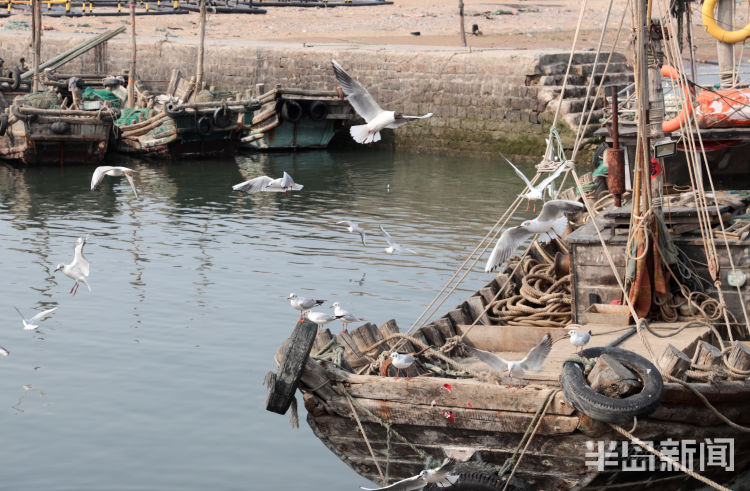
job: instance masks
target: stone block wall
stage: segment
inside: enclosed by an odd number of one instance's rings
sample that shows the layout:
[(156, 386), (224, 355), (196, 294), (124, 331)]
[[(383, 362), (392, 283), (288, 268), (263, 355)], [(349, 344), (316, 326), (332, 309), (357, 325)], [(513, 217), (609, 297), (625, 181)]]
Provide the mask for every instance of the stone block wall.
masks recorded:
[[(386, 138), (396, 147), (424, 153), (449, 153), (496, 157), (498, 149), (509, 155), (538, 155), (542, 153), (550, 121), (548, 106), (550, 85), (539, 85), (540, 77), (566, 66), (568, 54), (546, 51), (514, 50), (482, 50), (470, 52), (441, 48), (394, 47), (359, 47), (348, 45), (305, 46), (280, 43), (209, 41), (206, 46), (204, 79), (210, 85), (232, 90), (254, 89), (256, 82), (270, 88), (276, 85), (306, 89), (333, 89), (336, 82), (329, 62), (333, 57), (355, 78), (366, 87), (385, 109), (400, 110), (406, 114), (434, 113), (433, 118), (408, 124), (395, 131), (392, 139)], [(194, 73), (198, 49), (196, 41), (180, 39), (160, 39), (148, 37), (138, 39), (137, 70), (142, 80), (164, 85), (175, 67), (188, 76)], [(63, 73), (119, 73), (128, 66), (130, 54), (129, 39), (123, 34), (108, 42), (105, 48), (88, 52), (59, 70)], [(0, 33), (0, 51), (7, 64), (14, 64), (21, 55), (31, 62), (31, 52), (27, 35), (16, 33)], [(45, 60), (68, 49), (93, 35), (68, 35), (44, 32), (42, 60)]]

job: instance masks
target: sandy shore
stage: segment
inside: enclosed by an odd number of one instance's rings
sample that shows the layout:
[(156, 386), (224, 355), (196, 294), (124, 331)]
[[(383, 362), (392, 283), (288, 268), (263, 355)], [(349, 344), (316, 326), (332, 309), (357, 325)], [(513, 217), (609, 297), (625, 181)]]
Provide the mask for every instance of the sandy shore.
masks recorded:
[[(461, 46), (458, 2), (427, 0), (395, 0), (394, 5), (324, 8), (268, 7), (265, 15), (233, 14), (209, 14), (207, 32), (207, 39), (277, 41), (313, 44), (326, 43), (372, 45)], [(475, 48), (513, 48), (520, 49), (547, 48), (570, 49), (579, 14), (580, 2), (573, 0), (543, 0), (508, 2), (490, 2), (478, 0), (465, 0), (465, 22), (469, 47)], [(197, 13), (184, 15), (138, 16), (137, 31), (141, 36), (173, 38), (198, 38)], [(98, 34), (104, 29), (129, 24), (127, 17), (91, 17), (65, 18), (44, 16), (43, 23), (50, 32)], [(609, 3), (605, 0), (590, 0), (582, 23), (581, 34), (577, 49), (593, 49), (597, 46)], [(713, 58), (713, 46), (700, 23), (700, 15), (694, 15), (697, 43), (702, 47), (698, 57)], [(23, 32), (30, 21), (30, 14), (22, 13), (0, 20), (0, 29), (13, 29)], [(609, 32), (605, 39), (605, 47), (610, 46), (623, 16), (623, 1), (610, 13)], [(617, 49), (630, 57), (630, 13), (626, 13)], [(470, 35), (474, 23), (482, 35)], [(94, 7), (96, 12), (114, 10)]]

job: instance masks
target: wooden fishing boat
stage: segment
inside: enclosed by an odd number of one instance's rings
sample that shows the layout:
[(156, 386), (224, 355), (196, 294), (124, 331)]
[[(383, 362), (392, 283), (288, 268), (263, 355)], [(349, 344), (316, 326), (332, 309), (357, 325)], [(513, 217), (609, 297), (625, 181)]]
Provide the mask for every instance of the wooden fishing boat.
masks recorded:
[(101, 162), (106, 154), (111, 130), (116, 113), (108, 108), (92, 111), (64, 109), (41, 109), (15, 102), (0, 117), (0, 158), (27, 165), (41, 165), (94, 164)]
[(242, 140), (242, 147), (258, 150), (326, 148), (337, 130), (341, 128), (355, 116), (354, 110), (339, 91), (315, 91), (277, 87), (258, 96), (261, 106), (252, 120), (252, 125), (245, 130)]

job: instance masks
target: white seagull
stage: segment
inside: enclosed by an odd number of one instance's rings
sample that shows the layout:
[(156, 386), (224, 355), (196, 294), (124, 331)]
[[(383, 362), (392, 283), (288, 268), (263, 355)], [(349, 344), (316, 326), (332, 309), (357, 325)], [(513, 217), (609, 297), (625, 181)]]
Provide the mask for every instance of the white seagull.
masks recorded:
[(346, 328), (349, 323), (365, 321), (365, 318), (360, 318), (343, 309), (339, 303), (340, 302), (335, 302), (331, 305), (334, 310), (334, 315), (341, 318), (342, 322), (342, 332), (347, 332)]
[(0, 347), (0, 356), (9, 356), (10, 352), (1, 346)]
[(333, 315), (325, 312), (313, 311), (309, 311), (304, 314), (307, 319), (314, 323), (318, 325), (319, 331), (326, 324), (342, 317), (342, 316)]
[(570, 343), (574, 346), (579, 348), (578, 352), (580, 356), (582, 346), (583, 347), (590, 341), (591, 335), (591, 329), (587, 332), (579, 332), (572, 328), (569, 332)]
[(85, 284), (91, 293), (91, 288), (85, 279), (89, 276), (90, 270), (89, 263), (83, 255), (83, 248), (86, 243), (88, 236), (87, 234), (86, 238), (79, 237), (74, 248), (74, 258), (72, 263), (66, 265), (58, 264), (54, 271), (62, 270), (64, 274), (74, 280), (76, 281), (70, 291), (74, 296), (81, 282)]
[(560, 214), (579, 210), (583, 208), (583, 204), (575, 201), (561, 200), (552, 200), (545, 203), (540, 214), (535, 219), (523, 221), (519, 226), (506, 229), (501, 235), (492, 251), (485, 267), (485, 272), (490, 272), (502, 265), (527, 238), (535, 234), (544, 234), (539, 238), (543, 242), (547, 242), (563, 234), (568, 224), (568, 219)]
[(283, 176), (279, 178), (273, 179), (267, 176), (260, 176), (235, 185), (231, 188), (236, 191), (241, 191), (246, 193), (267, 192), (283, 192), (290, 195), (292, 191), (300, 191), (304, 186), (296, 183), (288, 173), (284, 171)]
[(39, 327), (35, 322), (43, 320), (47, 316), (56, 311), (58, 307), (55, 307), (51, 309), (45, 310), (36, 314), (29, 319), (26, 318), (23, 314), (18, 308), (14, 306), (14, 309), (18, 312), (21, 317), (23, 321), (23, 326), (24, 330), (33, 330)]
[[(534, 186), (522, 172), (508, 159), (501, 153), (501, 155), (511, 166), (519, 177), (523, 180), (529, 190), (527, 193), (519, 194), (519, 197), (529, 200), (540, 200), (544, 198), (544, 193), (547, 188), (551, 186), (552, 182), (564, 171), (567, 165), (567, 161), (562, 163), (547, 177), (538, 184)], [(535, 211), (536, 202), (534, 205), (534, 213)], [(528, 202), (527, 204), (527, 212), (528, 210)]]
[(138, 195), (134, 183), (133, 176), (134, 170), (126, 167), (118, 166), (99, 166), (94, 171), (91, 182), (91, 190), (93, 191), (102, 181), (105, 175), (113, 176), (115, 177), (124, 175), (127, 179), (137, 199)]
[(455, 484), (458, 480), (460, 476), (449, 471), (446, 467), (450, 466), (454, 463), (452, 459), (446, 458), (440, 466), (434, 469), (428, 469), (421, 471), (418, 475), (404, 479), (388, 486), (377, 488), (369, 488), (361, 487), (361, 489), (368, 491), (382, 491), (386, 490), (395, 491), (413, 491), (421, 489), (430, 484), (436, 484), (439, 488), (449, 487)]
[(366, 246), (366, 234), (365, 230), (361, 228), (358, 224), (349, 220), (338, 221), (337, 224), (346, 224), (347, 231), (350, 233), (357, 233), (360, 235), (362, 244)]
[(379, 227), (389, 245), (385, 250), (386, 253), (391, 254), (403, 250), (413, 254), (418, 254), (414, 250), (407, 248), (402, 247), (394, 241), (388, 232), (384, 229), (382, 225), (379, 225)]
[(363, 125), (355, 125), (350, 128), (350, 134), (356, 142), (364, 144), (376, 142), (381, 140), (380, 131), (385, 128), (395, 129), (412, 120), (432, 117), (432, 112), (422, 116), (410, 116), (394, 111), (384, 111), (365, 88), (349, 75), (336, 61), (332, 59), (332, 63), (336, 78), (340, 86), (354, 110), (367, 122)]
[(302, 321), (304, 316), (305, 312), (319, 305), (322, 305), (326, 300), (309, 299), (301, 297), (294, 293), (290, 293), (287, 299), (290, 300), (290, 305), (295, 309), (301, 312), (299, 321)]
[(525, 373), (540, 370), (552, 347), (552, 342), (549, 334), (545, 334), (541, 341), (520, 361), (507, 361), (494, 353), (467, 346), (470, 352), (481, 361), (499, 373), (507, 371), (512, 381), (514, 378), (521, 379)]
[(401, 369), (406, 370), (413, 364), (415, 360), (415, 356), (411, 354), (403, 354), (394, 352), (389, 356), (392, 360), (392, 365), (397, 368), (397, 374), (396, 378), (400, 377), (400, 373)]

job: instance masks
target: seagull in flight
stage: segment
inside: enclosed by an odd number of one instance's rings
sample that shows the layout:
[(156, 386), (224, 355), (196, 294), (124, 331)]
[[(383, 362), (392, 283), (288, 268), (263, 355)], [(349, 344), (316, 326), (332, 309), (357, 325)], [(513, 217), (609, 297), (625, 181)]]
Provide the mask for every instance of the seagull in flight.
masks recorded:
[(90, 271), (90, 267), (89, 263), (83, 255), (83, 248), (86, 243), (88, 236), (87, 234), (86, 238), (80, 237), (76, 240), (76, 244), (74, 248), (74, 258), (72, 263), (66, 265), (58, 264), (54, 271), (62, 270), (64, 274), (74, 280), (76, 281), (70, 291), (74, 295), (75, 295), (81, 282), (85, 284), (91, 293), (91, 288), (86, 279), (89, 275)]
[(387, 128), (395, 129), (415, 119), (422, 119), (432, 117), (432, 112), (422, 116), (410, 116), (394, 111), (386, 111), (382, 109), (367, 90), (347, 73), (336, 61), (332, 59), (332, 64), (337, 81), (354, 110), (367, 122), (363, 125), (355, 125), (350, 128), (350, 134), (356, 142), (364, 144), (377, 142), (381, 140), (380, 130)]
[(491, 352), (478, 349), (473, 347), (467, 346), (470, 352), (481, 361), (499, 373), (508, 372), (512, 383), (513, 378), (522, 379), (525, 373), (540, 370), (551, 350), (552, 346), (551, 338), (549, 334), (545, 334), (541, 341), (534, 347), (529, 352), (521, 361), (508, 361)]
[[(552, 183), (565, 169), (567, 165), (567, 161), (562, 163), (547, 177), (538, 184), (534, 186), (524, 174), (506, 157), (501, 153), (500, 155), (507, 161), (517, 174), (524, 182), (527, 186), (529, 190), (527, 193), (521, 194), (518, 196), (529, 201), (544, 199), (544, 192)], [(536, 203), (535, 202), (533, 211), (535, 212)], [(527, 212), (528, 210), (528, 202), (527, 204)]]
[(137, 199), (138, 196), (133, 179), (134, 170), (126, 167), (118, 166), (99, 166), (94, 171), (91, 182), (91, 189), (92, 191), (100, 184), (104, 177), (106, 175), (115, 177), (124, 175), (127, 179)]
[(10, 352), (6, 349), (1, 346), (0, 347), (0, 356), (9, 356)]
[(290, 293), (287, 299), (290, 300), (290, 305), (295, 309), (301, 312), (299, 321), (303, 321), (304, 313), (315, 307), (323, 304), (326, 300), (309, 299), (301, 297), (294, 293)]
[(428, 469), (421, 471), (418, 475), (404, 479), (388, 486), (377, 488), (369, 488), (361, 487), (361, 489), (368, 491), (383, 491), (387, 490), (394, 491), (412, 491), (419, 490), (430, 484), (435, 484), (441, 488), (446, 488), (455, 484), (458, 480), (460, 476), (446, 469), (455, 463), (452, 459), (446, 458), (440, 466), (434, 469)]
[(545, 203), (540, 214), (535, 219), (523, 221), (519, 226), (506, 229), (501, 235), (492, 251), (485, 267), (485, 272), (490, 272), (505, 263), (516, 249), (529, 237), (535, 234), (543, 234), (540, 238), (544, 243), (562, 235), (568, 224), (568, 219), (560, 214), (583, 209), (583, 204), (575, 201), (563, 200), (552, 200)]
[(14, 309), (18, 312), (21, 317), (23, 321), (23, 326), (24, 330), (33, 330), (39, 327), (35, 322), (40, 321), (58, 309), (58, 306), (51, 309), (45, 310), (36, 314), (29, 319), (26, 318), (23, 314), (18, 308), (14, 306)]
[(590, 340), (592, 333), (590, 329), (588, 332), (579, 332), (575, 329), (571, 329), (568, 334), (570, 339), (570, 343), (574, 346), (579, 348), (579, 357), (581, 352), (581, 348), (587, 344)]
[(241, 191), (246, 193), (267, 192), (283, 192), (288, 195), (293, 191), (298, 191), (303, 189), (303, 185), (295, 183), (290, 175), (284, 171), (283, 176), (276, 179), (266, 176), (260, 176), (235, 185), (231, 188), (236, 191)]
[(394, 241), (388, 232), (384, 229), (382, 225), (379, 225), (379, 227), (389, 245), (385, 250), (385, 253), (392, 254), (401, 250), (414, 254), (417, 254), (417, 252), (413, 250), (408, 248), (402, 247)]
[(346, 224), (347, 231), (350, 233), (357, 233), (360, 235), (362, 244), (366, 246), (366, 234), (365, 230), (360, 227), (357, 223), (347, 220), (337, 222), (337, 224)]
[(365, 318), (360, 318), (345, 310), (341, 306), (339, 302), (332, 303), (332, 307), (334, 310), (334, 315), (342, 319), (342, 332), (347, 332), (346, 328), (349, 323), (365, 321)]

